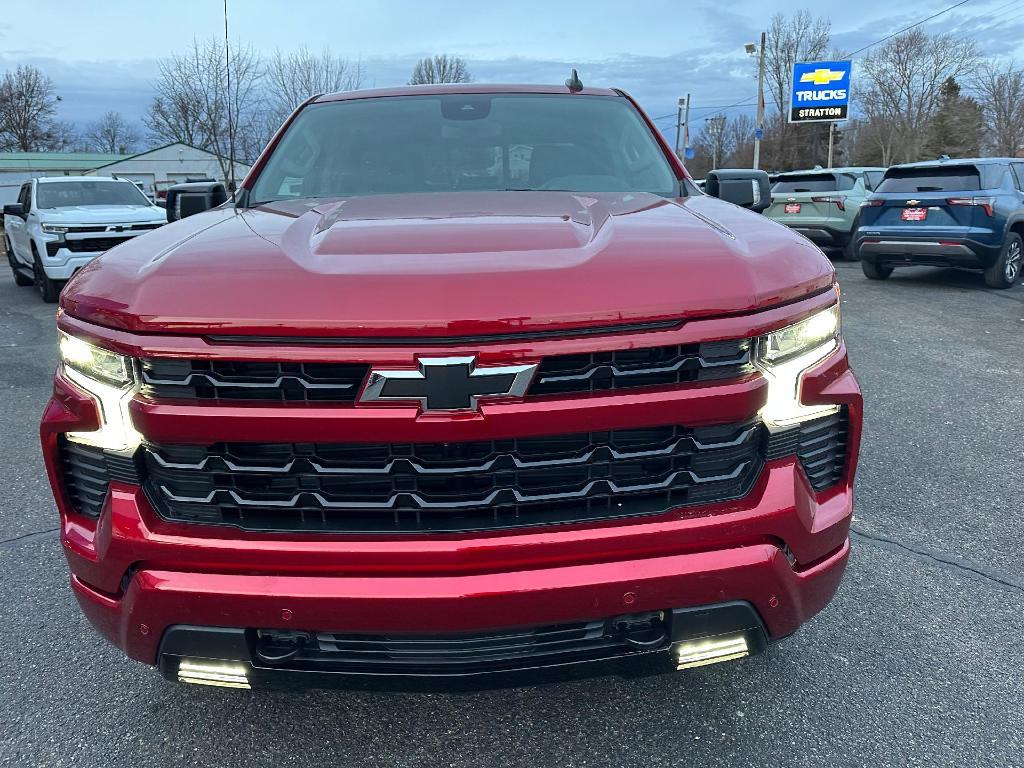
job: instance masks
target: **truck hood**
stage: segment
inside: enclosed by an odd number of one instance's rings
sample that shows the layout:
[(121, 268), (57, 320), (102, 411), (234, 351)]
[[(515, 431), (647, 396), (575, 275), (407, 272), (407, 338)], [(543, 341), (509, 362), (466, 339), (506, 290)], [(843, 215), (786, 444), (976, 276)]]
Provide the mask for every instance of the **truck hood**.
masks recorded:
[(67, 225), (90, 225), (163, 222), (167, 220), (165, 211), (154, 206), (104, 205), (92, 205), (88, 206), (65, 206), (40, 211), (40, 220), (48, 224)]
[(417, 194), (281, 202), (248, 209), (221, 208), (177, 222), (112, 249), (79, 272), (61, 294), (62, 309), (80, 319), (118, 329), (160, 333), (292, 336), (458, 336), (549, 329), (564, 329), (744, 313), (791, 301), (825, 290), (835, 279), (830, 261), (808, 241), (766, 218), (706, 196), (670, 200), (648, 194), (539, 192), (482, 192)]

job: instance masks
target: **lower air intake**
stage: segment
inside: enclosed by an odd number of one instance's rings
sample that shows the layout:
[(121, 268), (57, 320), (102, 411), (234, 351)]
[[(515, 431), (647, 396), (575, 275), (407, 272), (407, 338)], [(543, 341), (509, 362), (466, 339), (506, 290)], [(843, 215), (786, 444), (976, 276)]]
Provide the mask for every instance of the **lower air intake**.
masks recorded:
[(436, 635), (310, 633), (273, 630), (257, 630), (254, 645), (256, 662), (269, 666), (285, 665), (291, 669), (307, 667), (326, 672), (357, 672), (385, 674), (458, 674), (500, 671), (620, 657), (667, 648), (670, 641), (670, 621), (664, 612), (656, 611), (611, 619), (466, 634)]
[(842, 409), (837, 413), (800, 424), (772, 434), (767, 441), (766, 460), (772, 460), (796, 454), (814, 490), (821, 491), (833, 485), (841, 479), (846, 465), (848, 434), (848, 419), (846, 410)]

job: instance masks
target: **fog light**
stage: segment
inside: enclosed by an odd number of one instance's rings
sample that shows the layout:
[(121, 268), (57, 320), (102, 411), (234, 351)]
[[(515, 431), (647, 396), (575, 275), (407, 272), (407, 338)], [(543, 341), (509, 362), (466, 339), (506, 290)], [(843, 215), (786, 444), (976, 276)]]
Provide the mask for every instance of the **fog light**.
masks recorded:
[(679, 670), (743, 658), (750, 654), (745, 633), (728, 635), (685, 641), (674, 644), (673, 649), (676, 658), (677, 670)]
[(179, 664), (178, 671), (178, 682), (222, 687), (247, 689), (251, 688), (247, 678), (247, 668), (244, 664), (186, 659), (182, 659)]

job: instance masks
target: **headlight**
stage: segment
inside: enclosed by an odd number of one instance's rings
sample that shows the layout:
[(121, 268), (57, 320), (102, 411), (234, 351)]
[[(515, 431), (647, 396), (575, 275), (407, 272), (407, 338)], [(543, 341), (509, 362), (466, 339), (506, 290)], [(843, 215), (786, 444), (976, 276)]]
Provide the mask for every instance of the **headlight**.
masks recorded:
[(69, 231), (69, 227), (43, 223), (41, 226), (42, 232), (46, 234), (52, 234), (63, 235)]
[(841, 336), (841, 318), (838, 303), (797, 323), (767, 334), (758, 339), (755, 363), (769, 382), (767, 403), (762, 411), (762, 417), (769, 427), (783, 427), (798, 422), (836, 412), (839, 405), (804, 405), (800, 400), (800, 380), (804, 372), (823, 360), (838, 347)]
[(113, 386), (123, 386), (132, 382), (127, 358), (104, 349), (92, 345), (76, 337), (61, 332), (59, 342), (61, 358), (65, 364), (89, 377)]
[(141, 436), (133, 427), (127, 406), (135, 393), (135, 382), (130, 359), (105, 349), (95, 346), (68, 334), (61, 332), (59, 336), (59, 349), (65, 375), (82, 389), (94, 397), (99, 407), (100, 415), (100, 429), (90, 432), (67, 432), (67, 438), (114, 451), (131, 451), (141, 443)]
[(839, 339), (841, 330), (841, 325), (839, 305), (836, 304), (799, 322), (763, 336), (760, 343), (760, 357), (763, 362), (775, 365), (819, 348)]

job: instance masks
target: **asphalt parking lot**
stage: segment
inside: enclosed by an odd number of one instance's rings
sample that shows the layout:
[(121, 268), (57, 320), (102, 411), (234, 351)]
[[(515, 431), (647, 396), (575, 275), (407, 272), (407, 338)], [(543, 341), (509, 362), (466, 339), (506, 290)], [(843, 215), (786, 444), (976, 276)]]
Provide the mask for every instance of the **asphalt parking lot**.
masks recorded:
[(172, 685), (103, 642), (87, 624), (70, 593), (36, 432), (55, 361), (54, 309), (29, 288), (16, 288), (6, 269), (0, 274), (0, 479), (4, 493), (0, 517), (0, 766), (254, 766), (258, 765), (433, 766), (865, 766), (1024, 765), (1024, 676), (1020, 668), (1024, 626), (1024, 285), (1005, 292), (985, 290), (981, 276), (934, 269), (899, 270), (887, 283), (868, 282), (856, 264), (839, 264), (847, 342), (865, 393), (867, 418), (859, 480), (853, 555), (843, 586), (829, 608), (797, 634), (760, 657), (647, 680), (602, 679), (530, 689), (454, 695), (247, 692)]

